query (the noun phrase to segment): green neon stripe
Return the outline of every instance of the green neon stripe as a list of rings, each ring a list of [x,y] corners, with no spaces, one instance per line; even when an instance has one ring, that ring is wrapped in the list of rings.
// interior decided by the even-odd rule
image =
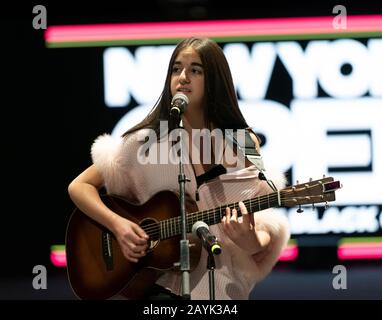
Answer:
[[[295,40],[331,39],[346,38],[367,38],[382,37],[382,31],[378,31],[374,32],[344,32],[332,33],[310,34],[299,34],[277,35],[265,35],[243,36],[221,37],[210,37],[218,42],[232,42],[255,41]],[[46,44],[48,48],[62,48],[85,47],[100,47],[111,46],[134,45],[149,45],[175,44],[184,38],[164,38],[162,39],[141,39],[127,40],[94,41],[78,42],[55,42]]]
[[[363,33],[359,32],[345,33],[339,33],[305,34],[278,35],[268,36],[270,35],[264,36],[245,36],[237,37],[215,38],[221,42],[247,41],[258,40],[263,41],[286,40],[303,40],[326,39],[349,38],[367,38],[382,37],[382,31],[380,32],[367,32]]]
[[[295,239],[289,239],[288,243],[288,247],[290,245],[297,245],[297,240]]]
[[[65,251],[65,245],[51,245],[50,250],[51,248],[51,252],[61,251]]]
[[[348,238],[344,238],[340,239],[339,244],[352,243],[382,243],[382,237],[346,237]]]
[[[168,39],[162,38],[164,39],[146,39],[126,40],[122,40],[100,41],[76,42],[61,42],[47,43],[47,48],[57,48],[80,47],[97,47],[110,46],[133,45],[143,45],[156,44],[160,45],[165,44],[175,44],[184,38],[172,38]]]

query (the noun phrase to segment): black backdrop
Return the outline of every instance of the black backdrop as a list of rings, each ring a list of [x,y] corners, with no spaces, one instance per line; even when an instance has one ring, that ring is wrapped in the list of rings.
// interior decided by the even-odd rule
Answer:
[[[50,245],[64,243],[65,227],[69,216],[74,207],[67,194],[67,185],[76,175],[90,164],[89,148],[94,138],[101,133],[109,131],[119,118],[126,112],[126,108],[115,108],[111,117],[100,117],[102,96],[102,78],[98,74],[102,69],[100,57],[103,48],[83,49],[46,49],[43,38],[43,31],[32,29],[33,5],[42,4],[47,8],[48,25],[125,22],[163,21],[212,19],[311,16],[331,15],[336,2],[320,1],[313,3],[299,2],[280,4],[273,2],[251,4],[251,2],[237,1],[226,3],[219,1],[157,1],[127,2],[123,5],[99,4],[92,2],[84,4],[66,2],[60,5],[48,2],[14,5],[2,5],[1,28],[3,34],[2,57],[2,152],[3,182],[2,202],[0,274],[31,274],[33,265],[42,264],[50,268],[49,255]],[[374,2],[344,2],[349,14],[373,14],[382,12],[382,6]]]

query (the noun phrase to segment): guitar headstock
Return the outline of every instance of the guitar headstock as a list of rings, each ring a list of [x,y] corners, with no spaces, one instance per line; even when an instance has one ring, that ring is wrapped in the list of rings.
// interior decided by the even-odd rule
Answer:
[[[299,184],[294,185],[281,190],[281,204],[286,207],[290,207],[307,204],[322,203],[330,202],[335,200],[335,191],[342,187],[339,181],[334,181],[334,178],[330,177],[324,177],[324,178]]]

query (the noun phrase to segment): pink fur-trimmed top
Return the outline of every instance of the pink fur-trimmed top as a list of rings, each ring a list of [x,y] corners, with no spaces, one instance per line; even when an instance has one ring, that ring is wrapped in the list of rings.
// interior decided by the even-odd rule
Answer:
[[[93,162],[103,176],[108,193],[119,195],[134,203],[140,204],[145,202],[158,192],[164,190],[178,191],[178,164],[140,164],[138,159],[143,141],[142,137],[147,136],[147,130],[143,129],[125,138],[115,138],[106,134],[98,137],[92,145],[91,152]],[[277,261],[282,250],[286,245],[290,235],[287,218],[269,209],[254,213],[254,217],[257,230],[267,230],[271,236],[271,243],[260,260],[252,256],[233,243],[223,232],[220,224],[210,226],[211,232],[217,236],[222,246],[222,253],[215,258],[216,265],[215,276],[216,299],[247,299],[250,292],[254,285],[269,273]],[[197,201],[199,211],[217,207],[224,204],[240,201],[271,192],[266,182],[258,179],[258,171],[254,166],[232,171],[228,169],[227,173],[197,187],[194,171],[191,164],[185,164],[184,168],[186,176],[192,181],[186,183],[186,194],[195,201],[195,194],[197,189],[201,200]],[[206,253],[204,249],[197,267],[191,274],[190,281],[191,299],[209,299],[208,273],[206,267]],[[181,273],[168,271],[156,283],[168,288],[177,294],[181,294]],[[273,180],[279,187],[283,187],[283,179]],[[160,144],[169,142],[160,140]]]

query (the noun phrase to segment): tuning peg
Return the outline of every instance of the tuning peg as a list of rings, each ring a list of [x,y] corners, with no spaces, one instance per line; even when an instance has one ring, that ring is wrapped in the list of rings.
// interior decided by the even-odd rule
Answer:
[[[316,210],[315,209],[315,205],[316,204],[312,203],[312,211]]]
[[[323,178],[327,177],[325,176],[327,175],[323,174]]]
[[[325,207],[323,208],[328,209],[329,207],[329,205],[327,201],[325,203]]]
[[[299,205],[299,208],[297,210],[298,213],[301,213],[305,211],[301,208],[301,205]]]
[[[309,178],[309,182],[312,182],[313,180],[313,178]]]

